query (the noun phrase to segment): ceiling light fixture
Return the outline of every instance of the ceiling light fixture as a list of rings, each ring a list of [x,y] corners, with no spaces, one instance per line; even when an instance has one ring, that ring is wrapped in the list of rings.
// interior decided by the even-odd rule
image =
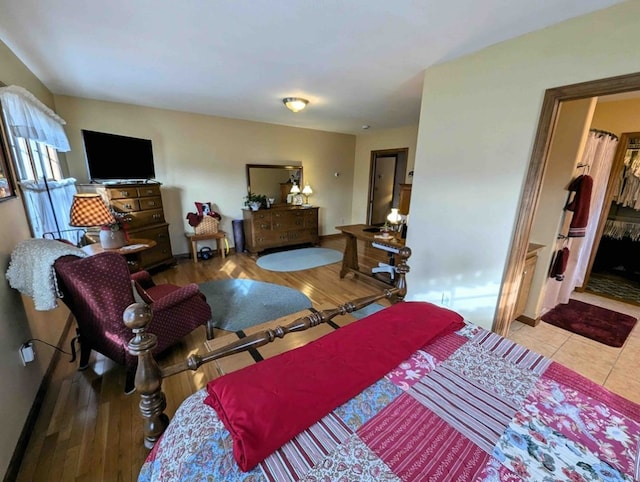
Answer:
[[[283,98],[283,102],[288,109],[295,113],[300,111],[304,109],[308,103],[308,100],[302,98],[292,97]]]

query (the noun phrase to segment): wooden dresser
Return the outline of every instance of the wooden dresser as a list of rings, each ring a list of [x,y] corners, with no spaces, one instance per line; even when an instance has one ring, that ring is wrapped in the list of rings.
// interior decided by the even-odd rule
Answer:
[[[269,209],[261,209],[257,211],[252,211],[248,209],[243,209],[243,223],[246,247],[250,253],[255,254],[265,249],[307,243],[317,244],[319,240],[318,219],[318,207],[308,207],[285,205],[276,205]]]
[[[81,184],[77,185],[78,192],[92,192],[101,194],[110,207],[116,212],[127,213],[128,233],[130,238],[147,239],[155,241],[156,245],[137,254],[130,262],[132,271],[148,269],[167,264],[174,264],[175,260],[172,253],[168,229],[169,225],[165,220],[162,202],[160,184],[142,183],[138,184],[124,183],[122,184]]]

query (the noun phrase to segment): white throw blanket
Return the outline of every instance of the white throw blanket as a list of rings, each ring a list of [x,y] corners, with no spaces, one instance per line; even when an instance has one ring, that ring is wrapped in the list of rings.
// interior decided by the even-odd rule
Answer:
[[[80,257],[85,257],[89,255],[81,249],[59,241],[48,239],[29,239],[20,242],[12,252],[9,266],[6,273],[6,277],[11,287],[33,298],[35,309],[41,311],[51,310],[57,307],[56,298],[61,297],[57,284],[53,265],[57,258],[66,255],[74,255]]]

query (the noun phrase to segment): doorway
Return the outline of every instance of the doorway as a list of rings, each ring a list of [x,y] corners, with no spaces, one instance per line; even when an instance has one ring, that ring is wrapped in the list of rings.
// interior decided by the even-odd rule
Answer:
[[[367,217],[367,224],[374,226],[383,225],[392,207],[398,207],[400,192],[400,184],[404,183],[406,175],[408,148],[371,151],[370,179],[369,186]]]
[[[492,330],[500,335],[507,336],[511,323],[519,290],[535,212],[539,199],[553,132],[558,118],[559,105],[562,101],[575,100],[640,90],[640,73],[626,75],[591,81],[550,89],[545,92],[538,126],[534,141],[532,153],[522,192],[509,255],[503,280]]]

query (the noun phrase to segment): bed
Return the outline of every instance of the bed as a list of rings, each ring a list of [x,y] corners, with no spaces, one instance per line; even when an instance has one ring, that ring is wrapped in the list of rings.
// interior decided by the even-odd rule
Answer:
[[[456,313],[424,302],[401,302],[344,326],[306,345],[243,368],[216,379],[184,401],[162,435],[158,434],[138,479],[142,481],[210,480],[215,481],[363,481],[436,480],[485,481],[520,480],[543,481],[633,481],[639,478],[640,406],[612,393],[572,371],[509,340],[467,322]],[[149,410],[151,393],[158,393],[148,382],[140,407]],[[166,420],[159,414],[145,430],[146,435]],[[363,304],[359,301],[337,309],[342,314]],[[142,358],[142,371],[155,369]],[[268,338],[264,331],[246,339]],[[298,320],[287,327],[309,324]],[[201,360],[187,362],[194,368]],[[236,342],[233,353],[241,351]]]

